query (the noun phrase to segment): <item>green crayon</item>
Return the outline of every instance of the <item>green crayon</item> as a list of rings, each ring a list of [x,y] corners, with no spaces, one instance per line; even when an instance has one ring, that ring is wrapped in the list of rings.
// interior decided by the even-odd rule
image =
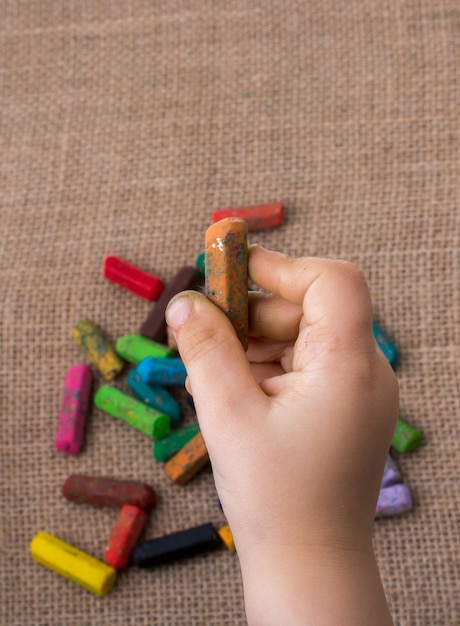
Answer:
[[[150,407],[114,387],[108,385],[104,385],[95,394],[94,401],[97,407],[116,418],[123,420],[130,426],[155,439],[163,437],[169,433],[171,425],[171,421],[169,416]]]
[[[136,365],[145,358],[149,356],[156,358],[170,357],[175,355],[175,351],[167,346],[137,334],[129,334],[119,338],[115,346],[116,353],[127,361]]]

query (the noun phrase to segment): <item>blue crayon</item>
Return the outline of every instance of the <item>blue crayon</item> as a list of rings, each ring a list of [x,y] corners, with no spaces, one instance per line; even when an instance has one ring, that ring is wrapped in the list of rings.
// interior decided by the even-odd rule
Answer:
[[[396,347],[391,341],[388,336],[384,331],[374,320],[373,322],[373,333],[376,340],[380,348],[391,365],[395,369],[397,363],[398,357],[398,352]]]
[[[132,391],[147,405],[152,407],[170,416],[172,425],[175,426],[180,422],[181,416],[181,408],[179,404],[171,395],[167,390],[159,386],[154,386],[142,381],[136,367],[128,373],[127,383]]]
[[[137,373],[142,381],[151,384],[173,386],[183,386],[187,375],[185,367],[181,359],[177,358],[162,358],[146,357],[137,365]]]

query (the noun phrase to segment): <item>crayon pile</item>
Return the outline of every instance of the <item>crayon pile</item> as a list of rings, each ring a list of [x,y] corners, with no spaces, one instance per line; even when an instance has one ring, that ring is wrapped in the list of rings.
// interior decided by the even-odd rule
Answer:
[[[166,476],[175,484],[184,485],[210,460],[197,422],[180,427],[181,407],[169,391],[169,387],[184,387],[186,370],[175,349],[173,338],[168,336],[165,315],[166,307],[173,296],[186,289],[201,290],[206,276],[205,294],[223,309],[231,321],[242,344],[246,349],[248,340],[247,232],[278,226],[283,222],[283,205],[279,202],[273,204],[214,211],[213,224],[207,231],[205,252],[199,255],[194,266],[183,266],[167,285],[157,277],[115,256],[108,256],[104,262],[104,277],[137,295],[156,303],[136,334],[124,335],[113,346],[98,326],[89,319],[80,320],[72,330],[72,337],[81,348],[88,363],[74,365],[66,373],[55,443],[56,449],[66,454],[78,454],[83,448],[86,418],[89,409],[94,368],[109,383],[124,371],[127,363],[131,365],[126,380],[133,396],[109,384],[103,384],[94,395],[94,403],[101,410],[153,439],[153,458],[163,463]],[[223,545],[234,552],[233,536],[228,525],[216,530],[211,523],[189,528],[177,533],[138,543],[150,510],[156,504],[156,494],[151,486],[139,482],[103,477],[72,475],[67,478],[62,489],[64,497],[77,504],[116,507],[119,512],[107,544],[103,562],[46,532],[38,532],[29,548],[34,559],[96,594],[105,596],[112,588],[119,571],[131,564],[141,567],[149,567],[210,550]],[[412,506],[410,491],[403,481],[394,461],[390,455],[386,466],[375,517],[386,517],[410,510]],[[391,445],[399,453],[411,452],[421,444],[423,437],[419,431],[400,418]],[[374,322],[374,337],[392,366],[396,368],[397,350],[383,330]]]

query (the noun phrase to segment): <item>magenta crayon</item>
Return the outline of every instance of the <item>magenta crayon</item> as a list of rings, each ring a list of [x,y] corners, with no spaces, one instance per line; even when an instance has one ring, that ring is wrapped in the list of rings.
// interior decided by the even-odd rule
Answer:
[[[58,424],[55,440],[55,447],[57,450],[71,454],[76,454],[80,452],[83,445],[85,430],[92,380],[93,377],[91,368],[86,364],[80,364],[72,367],[67,371],[61,401]]]

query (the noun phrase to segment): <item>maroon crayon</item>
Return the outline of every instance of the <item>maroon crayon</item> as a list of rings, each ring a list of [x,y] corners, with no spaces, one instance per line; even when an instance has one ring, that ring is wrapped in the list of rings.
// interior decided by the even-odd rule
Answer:
[[[144,336],[160,343],[166,343],[167,339],[167,327],[165,319],[165,311],[170,300],[177,294],[182,291],[192,289],[199,289],[203,284],[203,276],[196,267],[188,266],[183,266],[167,284],[162,294],[159,298],[141,327],[139,333]]]
[[[62,491],[64,497],[73,502],[80,504],[91,504],[99,506],[120,507],[127,503],[147,511],[153,507],[156,502],[156,495],[154,490],[148,485],[139,481],[121,480],[103,477],[95,477],[84,475],[70,475],[63,484]]]

